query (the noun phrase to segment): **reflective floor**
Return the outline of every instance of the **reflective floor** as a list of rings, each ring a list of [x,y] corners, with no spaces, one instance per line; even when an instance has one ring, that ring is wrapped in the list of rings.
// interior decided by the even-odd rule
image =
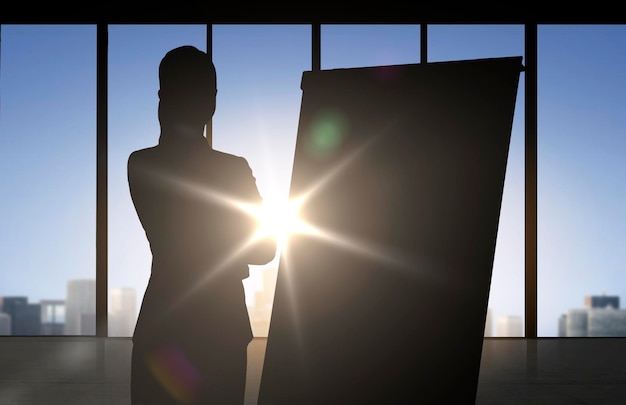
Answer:
[[[626,405],[626,338],[548,338],[535,340],[494,338],[485,340],[484,345],[476,405],[540,404],[561,405],[577,404],[612,405]],[[129,392],[131,341],[126,338],[111,338],[105,339],[70,337],[0,337],[0,405],[7,405],[95,405],[130,405]],[[259,386],[266,339],[257,338],[249,345],[249,365],[246,395],[246,404],[255,404]]]

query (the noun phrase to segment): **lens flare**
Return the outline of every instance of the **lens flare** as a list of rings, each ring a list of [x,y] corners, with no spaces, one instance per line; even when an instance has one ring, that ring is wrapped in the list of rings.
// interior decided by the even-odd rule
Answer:
[[[319,115],[312,123],[306,137],[308,153],[312,156],[318,158],[325,158],[331,156],[340,146],[343,142],[347,131],[347,123],[342,114],[336,111],[329,110],[319,114]]]
[[[413,267],[395,252],[383,247],[375,246],[329,229],[323,229],[302,219],[300,213],[309,199],[322,190],[341,172],[353,163],[377,139],[395,124],[391,121],[388,126],[347,155],[335,160],[331,166],[326,170],[295,199],[264,198],[264,204],[252,204],[203,186],[157,170],[152,171],[151,175],[160,177],[162,181],[184,193],[189,193],[213,202],[237,209],[258,221],[257,231],[249,238],[226,254],[223,261],[216,264],[206,276],[200,280],[165,311],[164,316],[190,297],[200,291],[202,286],[209,282],[236,260],[252,245],[265,238],[272,237],[277,241],[277,255],[289,262],[288,242],[290,235],[303,234],[329,243],[380,262],[393,263],[398,270],[407,270]],[[325,154],[335,152],[344,137],[345,123],[338,114],[329,114],[319,121],[314,133],[318,139],[318,153]],[[314,208],[308,205],[307,210]]]
[[[257,237],[261,238],[269,236],[275,238],[277,241],[279,248],[283,248],[290,234],[294,233],[301,232],[305,229],[305,225],[298,215],[301,204],[299,200],[289,200],[267,199],[261,208],[256,212],[256,216],[259,222],[259,228],[257,232]]]
[[[148,356],[147,361],[149,367],[154,376],[164,388],[173,397],[180,403],[190,403],[199,393],[202,382],[202,377],[182,351],[176,345],[172,345],[160,349]]]

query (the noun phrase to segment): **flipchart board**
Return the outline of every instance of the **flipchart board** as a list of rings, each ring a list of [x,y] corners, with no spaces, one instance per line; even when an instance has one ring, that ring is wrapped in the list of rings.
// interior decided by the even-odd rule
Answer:
[[[522,56],[471,60],[314,71],[303,72],[301,87],[303,93],[290,192],[290,199],[302,199],[300,217],[311,226],[292,236],[282,251],[259,394],[259,404],[437,403],[453,395],[459,404],[475,402],[489,292],[511,132],[522,60]]]

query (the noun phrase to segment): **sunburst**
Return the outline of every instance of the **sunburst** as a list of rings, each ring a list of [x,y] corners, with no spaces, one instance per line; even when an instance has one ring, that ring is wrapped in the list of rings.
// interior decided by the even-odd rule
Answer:
[[[277,243],[277,256],[284,261],[286,269],[289,261],[289,237],[296,235],[305,235],[317,239],[371,259],[407,269],[410,265],[394,252],[339,233],[331,229],[324,229],[303,219],[300,214],[303,209],[314,211],[315,207],[306,206],[310,199],[332,181],[362,153],[377,137],[373,136],[358,148],[340,160],[323,174],[300,195],[286,199],[278,199],[266,198],[262,204],[252,204],[229,195],[207,188],[200,184],[192,183],[165,173],[155,171],[152,175],[157,175],[170,186],[177,188],[180,192],[191,193],[195,196],[236,209],[256,219],[258,223],[257,231],[247,240],[235,248],[218,264],[172,305],[171,310],[197,292],[206,284],[244,254],[247,248],[265,238],[274,238]],[[291,283],[291,275],[284,275],[288,287]],[[292,298],[292,309],[297,312],[294,296]]]

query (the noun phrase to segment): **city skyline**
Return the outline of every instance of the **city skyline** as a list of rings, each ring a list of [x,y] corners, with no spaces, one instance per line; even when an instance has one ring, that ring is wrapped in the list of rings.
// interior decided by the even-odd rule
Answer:
[[[74,279],[67,282],[67,293],[64,297],[47,298],[31,301],[29,295],[17,294],[3,294],[0,290],[0,335],[13,335],[12,320],[8,313],[4,312],[3,305],[5,299],[13,300],[18,299],[25,304],[38,306],[41,322],[41,333],[35,334],[48,335],[95,335],[95,279]],[[139,312],[141,298],[134,287],[116,287],[109,290],[109,298],[108,323],[109,327],[108,336],[113,337],[128,337],[132,336]],[[269,324],[273,294],[273,283],[275,279],[277,267],[267,266],[262,273],[263,281],[265,288],[261,290],[254,290],[253,299],[246,301],[251,319],[251,325],[256,336],[267,336]],[[88,321],[88,325],[81,325],[82,315]],[[68,295],[71,307],[68,315]]]
[[[604,293],[600,295],[585,295],[583,300],[584,308],[570,308],[558,318],[558,337],[612,336],[626,336],[626,309],[620,309],[620,297]],[[36,303],[29,301],[29,297],[24,295],[0,295],[0,335],[13,335],[11,318],[3,309],[4,299],[22,299],[25,304],[41,306],[41,335],[95,335],[95,299],[91,298],[92,304],[87,303],[88,308],[94,307],[82,312],[94,324],[78,330],[72,325],[69,331],[65,327],[67,296],[65,299],[53,298],[43,299]],[[109,322],[109,337],[131,337],[138,315],[136,290],[131,287],[117,287],[110,291],[108,318]],[[267,336],[270,324],[272,301],[275,287],[274,283],[277,267],[263,270],[263,288],[256,290],[252,300],[247,301],[252,328],[255,336]],[[515,314],[502,314],[495,316],[492,308],[487,308],[484,337],[523,337],[523,317]],[[44,309],[46,305],[63,307],[61,313],[51,315],[60,317],[61,321],[52,319],[46,330],[45,320],[52,316]],[[95,279],[68,280],[68,293],[72,284],[87,282],[95,290]],[[62,329],[50,327],[61,325]]]
[[[66,295],[62,297],[40,299],[39,301],[32,302],[27,295],[14,295],[0,294],[0,335],[21,335],[20,330],[15,330],[15,321],[22,321],[20,314],[16,314],[15,303],[35,308],[39,318],[38,326],[30,326],[31,330],[24,334],[33,335],[95,335],[95,279],[75,279],[67,281]],[[109,336],[132,336],[137,317],[136,304],[136,290],[132,287],[121,287],[110,290],[109,309]],[[5,301],[12,303],[11,308],[5,308]],[[33,328],[40,330],[36,333]]]
[[[620,297],[604,293],[601,295],[589,295],[584,297],[584,308],[571,308],[567,309],[566,313],[561,315],[558,320],[559,337],[589,337],[626,336],[626,310],[620,308]]]

